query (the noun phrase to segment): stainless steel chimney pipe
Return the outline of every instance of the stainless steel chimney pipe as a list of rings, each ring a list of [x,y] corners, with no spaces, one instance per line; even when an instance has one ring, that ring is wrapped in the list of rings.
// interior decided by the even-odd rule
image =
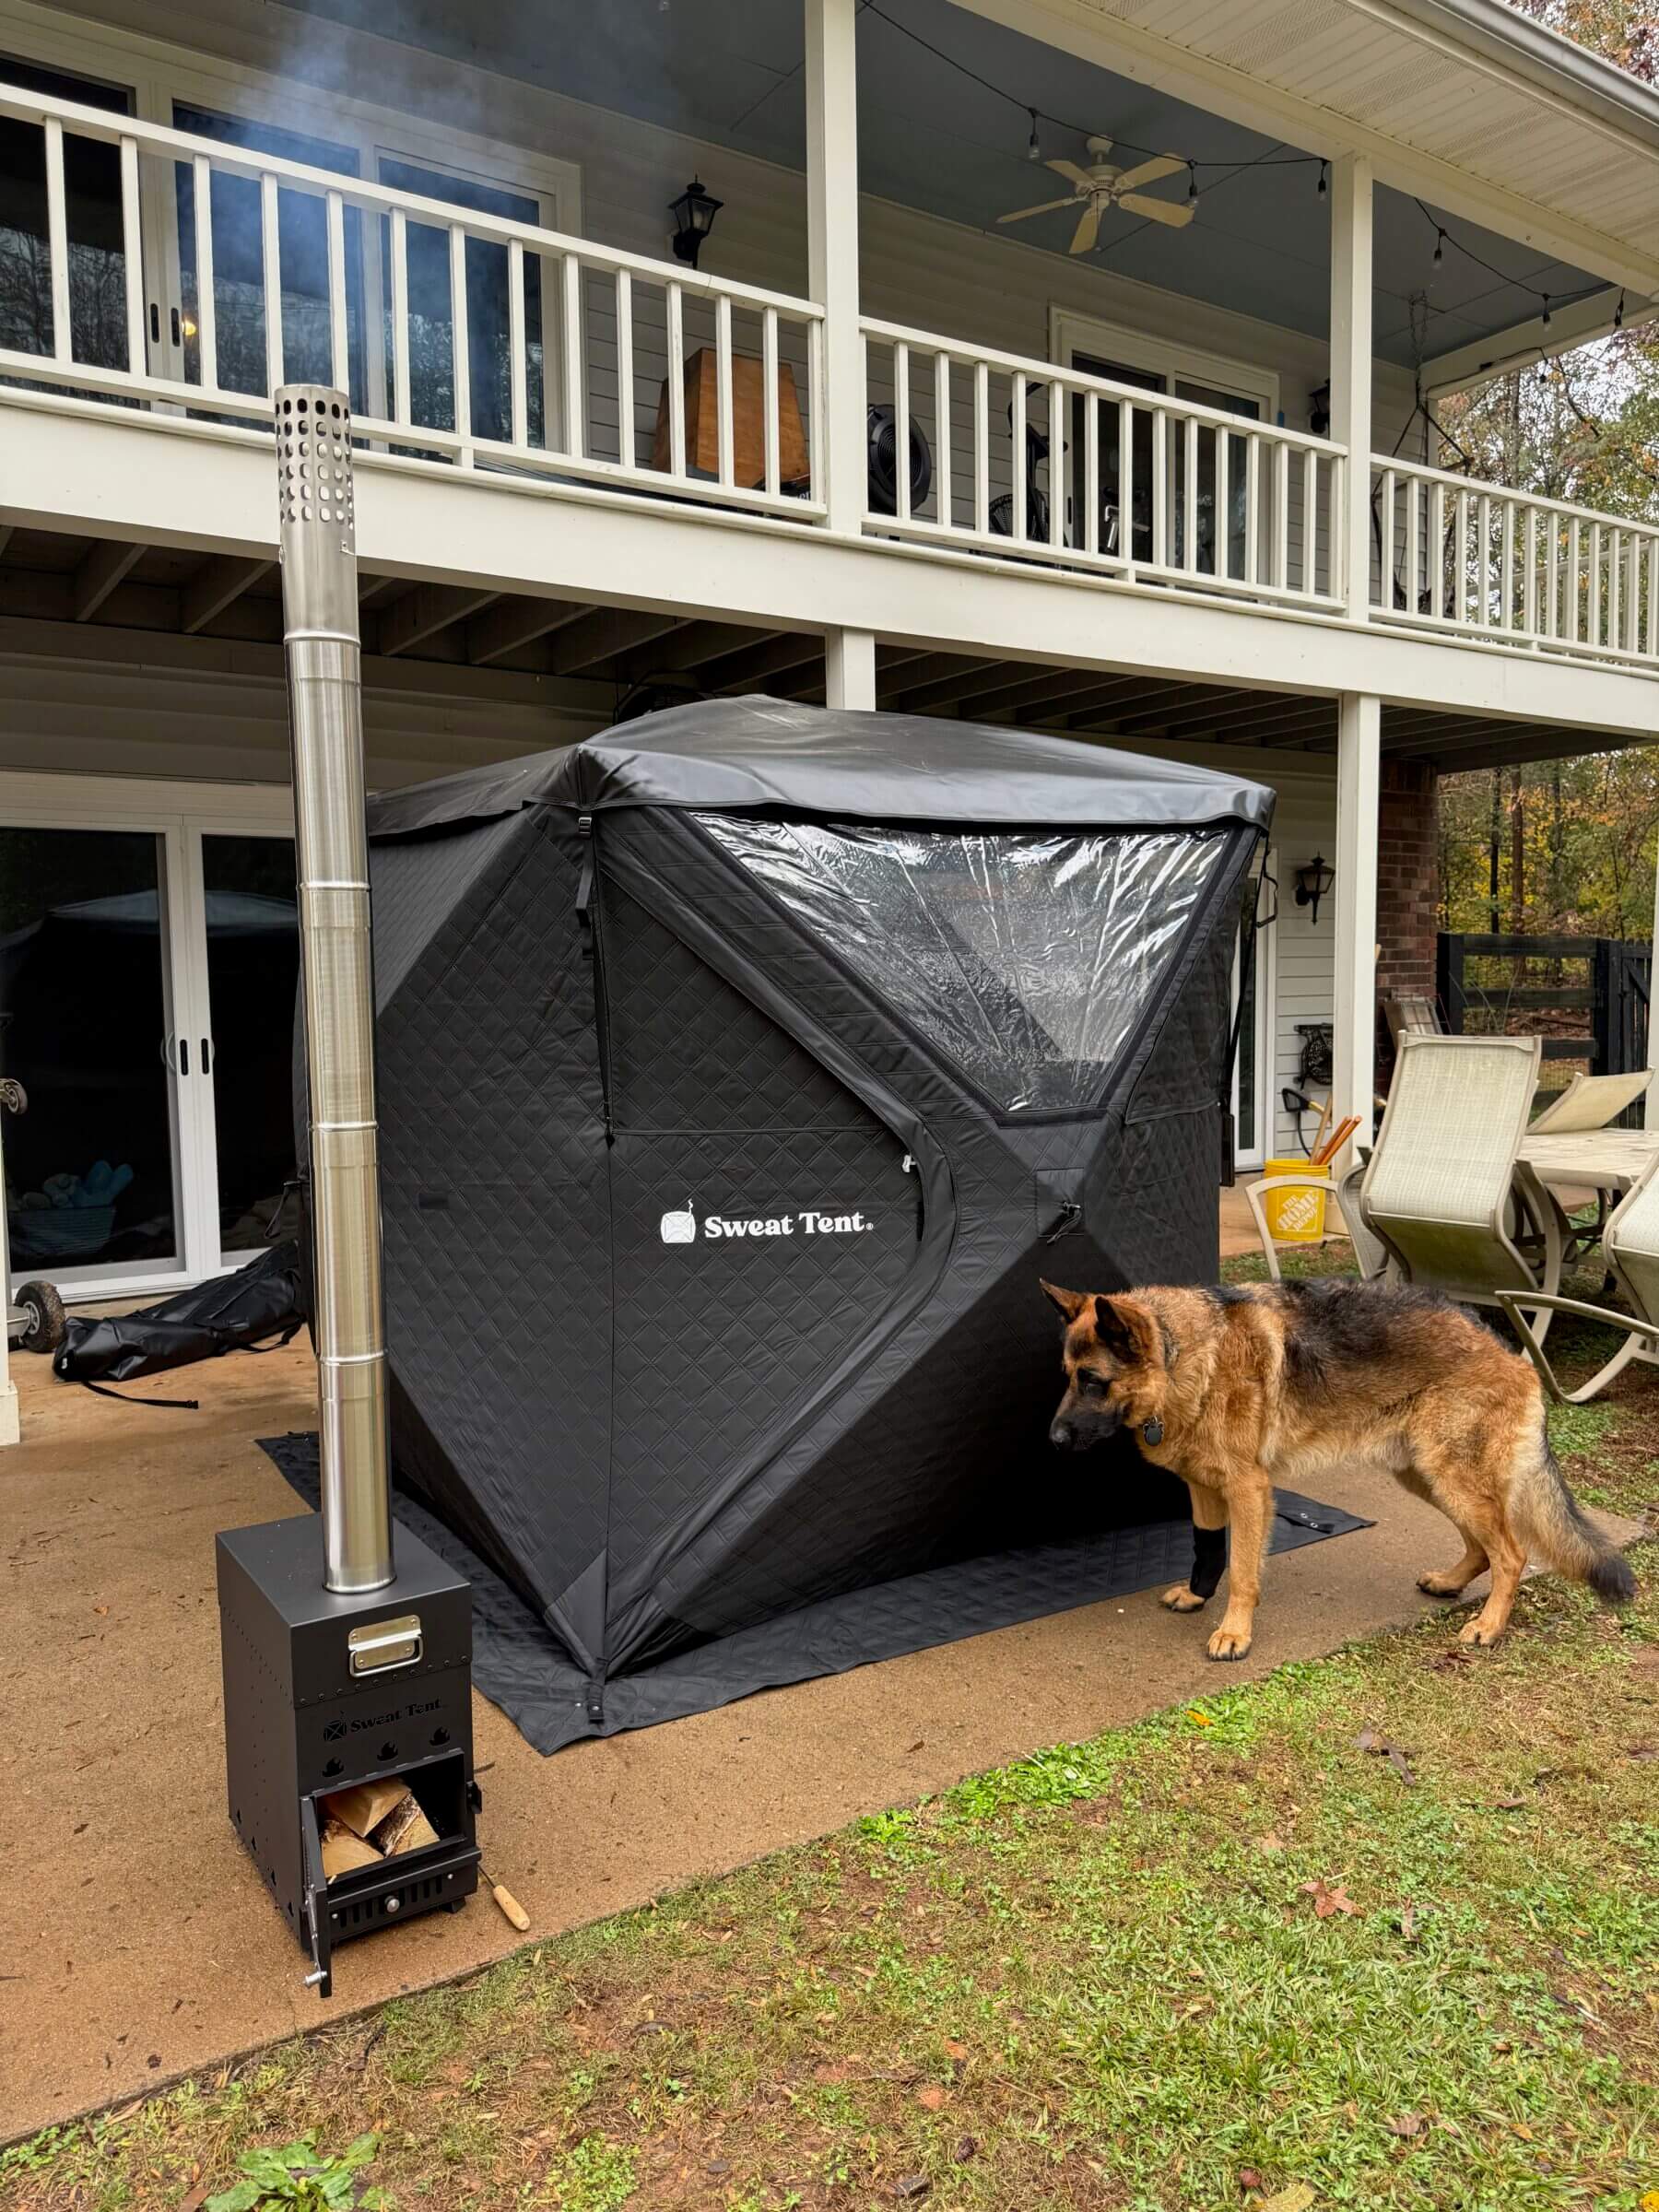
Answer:
[[[321,1496],[327,1589],[344,1594],[373,1591],[393,1582],[377,1130],[374,1093],[372,979],[349,406],[347,394],[324,385],[286,384],[275,396],[285,648],[289,705],[303,997],[308,1060],[314,1270],[312,1333],[319,1364]]]

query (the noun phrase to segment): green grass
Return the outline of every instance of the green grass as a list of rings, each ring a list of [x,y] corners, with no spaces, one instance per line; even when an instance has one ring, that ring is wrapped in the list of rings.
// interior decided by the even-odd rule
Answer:
[[[149,2212],[232,2186],[242,2153],[312,2134],[325,2154],[376,2131],[372,2181],[399,2207],[758,2212],[924,2204],[931,2212],[1220,2212],[1305,2182],[1320,2205],[1387,2212],[1638,2212],[1659,2182],[1659,1545],[1638,1548],[1644,1595],[1624,1618],[1549,1580],[1524,1588],[1512,1637],[1490,1654],[1458,1651],[1448,1617],[1034,1757],[638,1912],[524,1950],[489,1971],[0,2156],[0,2204],[10,2212]],[[1596,1406],[1554,1417],[1556,1447],[1581,1494],[1655,1519],[1659,1418],[1644,1375]],[[1354,1740],[1368,1726],[1405,1750],[1415,1784]],[[1354,1906],[1318,1916],[1315,1883]]]

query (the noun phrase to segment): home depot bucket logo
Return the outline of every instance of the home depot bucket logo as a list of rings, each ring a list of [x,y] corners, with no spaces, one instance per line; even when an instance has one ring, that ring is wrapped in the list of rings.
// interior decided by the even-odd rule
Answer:
[[[1304,1191],[1282,1195],[1278,1209],[1278,1222],[1281,1231],[1292,1234],[1305,1234],[1312,1230],[1318,1218],[1323,1194]]]
[[[845,1236],[871,1233],[877,1226],[865,1212],[830,1213],[813,1208],[771,1217],[727,1217],[710,1213],[700,1219],[689,1199],[684,1208],[665,1212],[660,1217],[659,1234],[665,1245],[686,1245],[696,1241],[808,1236]]]

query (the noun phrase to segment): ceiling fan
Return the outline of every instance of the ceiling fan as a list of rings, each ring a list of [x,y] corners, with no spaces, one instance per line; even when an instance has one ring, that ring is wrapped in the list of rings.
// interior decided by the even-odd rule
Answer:
[[[1176,228],[1184,227],[1193,219],[1194,206],[1158,200],[1136,189],[1189,168],[1186,160],[1169,155],[1156,157],[1128,170],[1110,161],[1113,141],[1105,135],[1091,135],[1086,143],[1092,160],[1087,169],[1069,159],[1050,159],[1045,166],[1072,182],[1073,191],[1065,197],[1002,216],[998,222],[1008,224],[1078,204],[1082,211],[1068,251],[1075,255],[1093,251],[1103,214],[1116,206],[1145,218]]]

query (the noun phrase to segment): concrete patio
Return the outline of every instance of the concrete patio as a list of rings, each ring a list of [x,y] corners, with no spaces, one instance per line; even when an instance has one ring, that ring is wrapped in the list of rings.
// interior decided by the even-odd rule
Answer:
[[[302,1343],[260,1359],[231,1358],[131,1387],[130,1397],[198,1396],[199,1411],[117,1403],[55,1382],[43,1359],[18,1359],[25,1442],[0,1456],[8,1533],[0,1617],[0,1677],[12,1723],[3,1754],[11,1826],[28,1867],[0,1892],[0,2140],[122,2100],[408,1990],[465,1972],[524,1942],[483,1895],[457,1917],[431,1916],[342,1951],[331,2004],[303,1988],[303,1960],[232,1834],[223,1801],[214,1532],[291,1512],[296,1500],[254,1440],[312,1423],[314,1371]],[[524,1901],[535,1941],[1060,1739],[1076,1738],[1414,1618],[1427,1607],[1412,1579],[1453,1542],[1439,1515],[1369,1472],[1321,1482],[1320,1493],[1380,1524],[1274,1560],[1255,1649],[1241,1668],[1218,1669],[1205,1659],[1203,1624],[1165,1614],[1150,1591],[777,1692],[653,1730],[582,1745],[544,1761],[486,1701],[477,1706],[486,1865]]]

